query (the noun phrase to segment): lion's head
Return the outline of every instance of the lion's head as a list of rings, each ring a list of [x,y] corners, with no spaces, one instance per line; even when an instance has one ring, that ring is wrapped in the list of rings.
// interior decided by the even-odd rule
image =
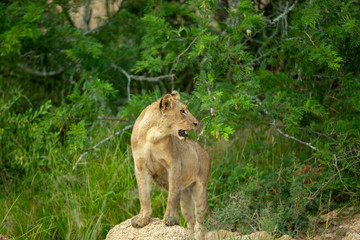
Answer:
[[[187,132],[193,130],[199,123],[195,117],[191,114],[186,105],[180,102],[180,96],[177,91],[173,91],[171,94],[167,94],[162,98],[161,98],[159,106],[161,114],[160,126],[163,132],[174,135],[180,138],[180,139],[184,139],[188,136]]]

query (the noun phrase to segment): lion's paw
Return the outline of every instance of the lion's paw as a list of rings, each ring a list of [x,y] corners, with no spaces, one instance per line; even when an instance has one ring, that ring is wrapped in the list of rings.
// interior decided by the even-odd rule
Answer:
[[[179,217],[172,216],[168,216],[164,218],[165,225],[170,226],[179,225]]]
[[[150,218],[145,218],[141,217],[138,215],[134,217],[131,220],[131,225],[135,228],[141,228],[149,224],[150,220]]]

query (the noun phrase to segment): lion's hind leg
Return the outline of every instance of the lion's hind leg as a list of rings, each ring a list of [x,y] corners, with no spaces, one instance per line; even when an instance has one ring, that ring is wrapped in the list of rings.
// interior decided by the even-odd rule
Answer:
[[[181,210],[182,214],[187,224],[188,229],[190,230],[193,235],[195,223],[195,211],[193,202],[192,195],[190,187],[189,187],[181,191],[181,202],[180,200]]]
[[[195,239],[198,240],[205,240],[205,232],[204,225],[205,217],[207,206],[207,186],[198,182],[193,186],[192,197],[194,202],[195,208],[195,227],[194,225]]]

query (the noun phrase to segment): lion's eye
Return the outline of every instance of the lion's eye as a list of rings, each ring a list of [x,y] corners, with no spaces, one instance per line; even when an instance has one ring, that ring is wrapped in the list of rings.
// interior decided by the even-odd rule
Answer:
[[[180,110],[181,113],[184,114],[187,112],[184,110]]]

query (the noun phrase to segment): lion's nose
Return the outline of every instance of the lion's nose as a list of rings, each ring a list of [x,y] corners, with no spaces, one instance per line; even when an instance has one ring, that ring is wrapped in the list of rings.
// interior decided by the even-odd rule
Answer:
[[[196,126],[199,124],[196,122],[194,122],[193,125]]]

